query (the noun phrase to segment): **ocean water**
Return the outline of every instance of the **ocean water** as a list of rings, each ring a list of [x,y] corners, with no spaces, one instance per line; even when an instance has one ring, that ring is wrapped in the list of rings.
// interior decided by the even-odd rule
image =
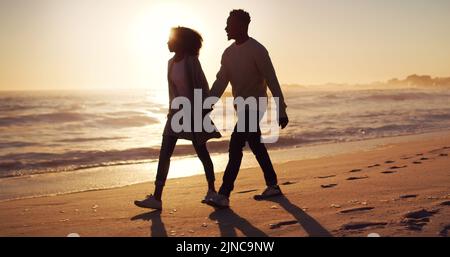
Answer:
[[[79,92],[60,91],[0,92],[0,177],[12,177],[30,174],[75,171],[94,167],[113,166],[142,163],[151,163],[157,161],[162,132],[166,119],[168,103],[166,90],[152,90],[137,91]],[[284,89],[290,121],[289,126],[280,132],[280,137],[277,143],[267,145],[271,149],[295,147],[334,142],[344,142],[400,135],[416,134],[450,129],[450,90],[417,88],[411,89],[315,90],[311,87],[286,86]],[[211,153],[227,153],[229,132],[223,131],[224,137],[207,143]],[[195,154],[189,141],[180,140],[174,156],[189,156]],[[222,111],[220,107],[214,110],[212,117],[216,124],[221,125],[218,119]]]

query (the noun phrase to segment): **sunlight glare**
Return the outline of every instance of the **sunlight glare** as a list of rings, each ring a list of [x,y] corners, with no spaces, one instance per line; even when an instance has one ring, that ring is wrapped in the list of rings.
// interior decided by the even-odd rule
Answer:
[[[132,30],[132,50],[142,75],[142,79],[146,84],[150,83],[152,88],[164,84],[166,79],[167,61],[173,54],[168,51],[167,46],[167,42],[169,38],[171,28],[179,26],[191,27],[199,31],[205,31],[206,23],[199,19],[194,10],[190,10],[189,6],[179,3],[161,3],[153,5],[147,9],[143,10],[141,14],[137,17]]]

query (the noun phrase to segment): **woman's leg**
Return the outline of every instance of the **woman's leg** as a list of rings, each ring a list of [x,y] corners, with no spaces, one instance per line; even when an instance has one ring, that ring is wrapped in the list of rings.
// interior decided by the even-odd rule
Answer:
[[[206,143],[202,144],[193,143],[193,145],[196,151],[198,157],[201,161],[203,165],[206,177],[208,184],[208,189],[213,191],[216,192],[214,183],[215,181],[214,167],[209,153],[206,146]]]
[[[162,192],[166,181],[170,165],[170,159],[172,155],[177,142],[178,138],[174,136],[163,136],[159,157],[158,167],[156,176],[154,196],[156,200],[161,201]]]

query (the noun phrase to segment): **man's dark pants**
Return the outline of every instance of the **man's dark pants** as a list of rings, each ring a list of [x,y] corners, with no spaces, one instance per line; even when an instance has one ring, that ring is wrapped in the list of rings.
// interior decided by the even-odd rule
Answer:
[[[245,115],[238,115],[238,121],[231,136],[229,147],[229,160],[223,176],[223,183],[218,193],[229,197],[231,192],[234,188],[234,183],[238,174],[243,156],[243,148],[247,142],[262,169],[267,186],[277,185],[277,177],[265,145],[261,141],[261,132],[259,122],[262,117],[262,113],[258,116],[258,111],[246,109],[245,111]],[[239,129],[238,130],[240,122],[244,122],[245,126],[242,126],[243,130]],[[251,126],[251,121],[253,122]]]

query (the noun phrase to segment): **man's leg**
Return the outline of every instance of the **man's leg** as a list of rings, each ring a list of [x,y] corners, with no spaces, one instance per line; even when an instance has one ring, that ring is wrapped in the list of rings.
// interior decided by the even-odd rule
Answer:
[[[264,143],[261,142],[261,132],[258,126],[257,132],[253,132],[249,133],[248,138],[248,142],[249,146],[254,154],[264,174],[265,181],[267,186],[273,186],[277,185],[278,181],[277,180],[277,176],[272,164],[270,157]]]
[[[222,186],[219,191],[219,194],[229,197],[231,192],[234,188],[234,183],[237,177],[240,168],[243,155],[243,148],[245,144],[247,136],[247,133],[243,132],[238,132],[237,129],[237,125],[236,125],[233,132],[231,136],[229,147],[229,160],[226,168],[224,173]]]

